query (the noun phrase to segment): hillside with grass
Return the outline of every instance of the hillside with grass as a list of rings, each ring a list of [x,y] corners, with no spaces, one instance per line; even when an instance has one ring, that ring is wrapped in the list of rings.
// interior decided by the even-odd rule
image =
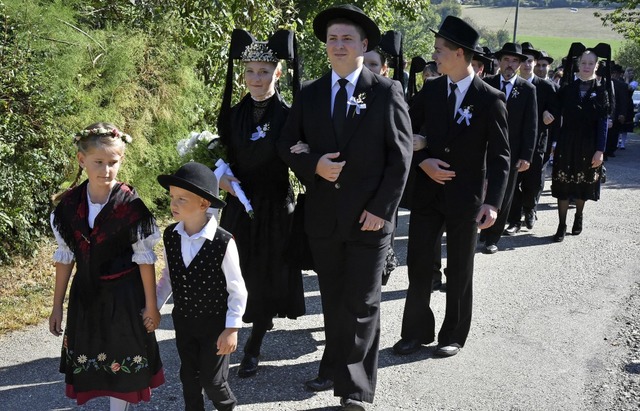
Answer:
[[[609,43],[612,47],[614,58],[624,42],[622,36],[614,31],[609,27],[604,26],[599,18],[594,16],[594,12],[604,10],[593,8],[584,8],[572,9],[568,7],[558,8],[544,8],[520,7],[518,13],[518,23],[516,37],[517,42],[529,41],[537,48],[545,50],[554,58],[559,61],[567,52],[572,42],[580,42],[588,46],[593,46],[600,42]],[[515,17],[515,7],[500,7],[462,6],[462,17],[470,19],[479,27],[484,27],[492,31],[505,30],[509,32],[511,41],[513,37]]]

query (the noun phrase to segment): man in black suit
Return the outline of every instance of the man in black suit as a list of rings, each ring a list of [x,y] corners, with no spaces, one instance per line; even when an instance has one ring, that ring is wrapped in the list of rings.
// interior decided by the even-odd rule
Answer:
[[[412,137],[410,120],[400,83],[372,73],[363,66],[363,54],[375,47],[381,36],[376,24],[357,7],[345,5],[327,9],[317,15],[313,24],[315,35],[325,43],[332,70],[321,78],[304,85],[296,97],[278,143],[280,154],[307,187],[305,210],[305,228],[308,235],[320,287],[325,325],[326,343],[317,378],[306,382],[307,389],[319,391],[334,386],[334,394],[341,397],[344,410],[364,410],[364,403],[373,401],[376,382],[380,325],[381,276],[391,233],[395,228],[395,215],[406,180],[412,153]],[[289,149],[299,141],[308,144],[310,153],[294,154]]]
[[[559,106],[556,91],[558,85],[533,74],[533,69],[542,53],[532,47],[531,43],[525,42],[522,46],[522,53],[527,57],[520,66],[520,77],[534,85],[536,92],[538,119],[538,137],[531,164],[528,170],[518,173],[517,180],[508,220],[508,226],[505,232],[509,235],[514,235],[521,230],[521,219],[524,215],[524,225],[531,231],[537,218],[536,211],[539,198],[544,185],[544,156],[547,149],[549,129],[554,126],[555,119],[559,117]]]
[[[518,173],[526,171],[530,166],[532,160],[537,138],[537,121],[538,123],[536,92],[535,87],[527,81],[515,74],[523,61],[527,58],[522,53],[521,45],[514,43],[505,43],[502,48],[493,54],[499,60],[500,74],[483,78],[485,82],[504,93],[507,99],[509,145],[511,154],[511,167],[505,193],[495,224],[481,232],[481,239],[484,243],[483,252],[487,254],[495,254],[498,250],[497,244],[505,228],[517,180]]]
[[[613,64],[611,68],[611,78],[613,89],[614,108],[611,116],[612,118],[612,126],[608,131],[605,154],[608,157],[615,157],[615,152],[618,147],[620,132],[626,121],[626,116],[628,111],[629,91],[628,85],[621,79],[624,72],[621,65]]]
[[[404,355],[414,352],[435,340],[435,318],[429,305],[433,271],[434,247],[439,240],[442,227],[446,224],[447,238],[447,287],[445,319],[438,335],[438,346],[435,355],[450,356],[457,354],[466,341],[470,327],[472,310],[472,277],[478,228],[489,228],[494,222],[505,190],[509,168],[509,155],[507,115],[503,94],[486,84],[474,73],[471,63],[479,35],[472,27],[458,17],[448,16],[436,33],[434,58],[443,76],[426,82],[409,109],[414,132],[425,137],[426,147],[413,153],[418,165],[413,191],[407,256],[409,283],[403,316],[401,340],[392,347],[397,354]]]

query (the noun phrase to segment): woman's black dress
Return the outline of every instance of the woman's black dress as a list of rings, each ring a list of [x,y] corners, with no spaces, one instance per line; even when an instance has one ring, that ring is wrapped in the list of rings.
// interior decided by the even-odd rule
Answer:
[[[577,80],[567,85],[560,90],[562,124],[554,154],[551,192],[552,196],[560,200],[576,199],[597,201],[600,197],[600,177],[601,167],[593,168],[591,164],[592,158],[596,151],[604,151],[606,142],[608,95],[603,86],[596,79],[584,82]]]
[[[295,318],[305,313],[301,271],[287,261],[286,256],[294,208],[294,196],[289,180],[289,169],[277,154],[275,143],[287,117],[289,108],[277,92],[273,97],[261,102],[254,101],[248,93],[231,111],[229,141],[223,141],[227,148],[228,161],[234,174],[238,179],[254,210],[254,215],[252,219],[236,196],[226,195],[227,206],[222,211],[220,226],[233,234],[238,247],[241,271],[248,290],[248,299],[243,321],[249,323],[271,318],[275,316]]]

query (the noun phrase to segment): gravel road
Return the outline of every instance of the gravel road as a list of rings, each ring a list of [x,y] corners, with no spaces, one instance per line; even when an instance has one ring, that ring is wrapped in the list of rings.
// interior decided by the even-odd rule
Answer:
[[[523,229],[516,237],[503,237],[496,255],[476,254],[474,317],[467,345],[457,356],[445,359],[433,358],[433,345],[406,357],[394,356],[391,347],[398,338],[407,283],[406,265],[396,269],[382,295],[382,332],[376,401],[368,410],[383,410],[640,410],[640,136],[632,135],[626,149],[607,162],[608,179],[599,202],[589,202],[585,208],[584,231],[579,237],[568,235],[563,243],[551,243],[557,224],[556,205],[549,192],[549,181],[542,197],[537,225],[530,231]],[[273,330],[265,338],[260,370],[254,378],[240,380],[235,374],[241,353],[232,355],[231,384],[240,402],[239,411],[260,410],[336,410],[338,402],[331,392],[311,393],[304,391],[302,383],[315,375],[324,344],[320,302],[316,275],[310,272],[304,275],[308,314],[296,321],[277,319]],[[79,408],[64,396],[63,380],[57,369],[61,340],[49,334],[44,324],[0,337],[0,410],[71,410]],[[136,410],[178,411],[183,408],[170,306],[165,306],[158,336],[168,382],[153,392],[152,402],[135,406]],[[401,212],[395,248],[404,264],[406,253],[408,212]],[[438,292],[431,298],[438,324],[443,319],[445,294]],[[107,410],[106,399],[95,399],[82,408],[89,410]],[[249,336],[246,328],[240,332],[241,343]],[[569,227],[573,220],[573,212],[569,211]]]

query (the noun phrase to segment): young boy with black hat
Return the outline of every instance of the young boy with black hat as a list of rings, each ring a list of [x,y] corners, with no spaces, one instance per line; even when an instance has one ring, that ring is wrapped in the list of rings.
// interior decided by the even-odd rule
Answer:
[[[218,411],[235,409],[237,401],[228,384],[229,355],[237,349],[237,331],[241,326],[247,298],[247,292],[240,270],[237,247],[231,234],[219,227],[212,208],[217,209],[226,204],[218,198],[218,182],[213,172],[203,164],[191,162],[184,165],[172,175],[159,175],[158,182],[170,192],[172,215],[177,222],[167,227],[164,232],[165,258],[166,266],[157,287],[158,304],[162,306],[172,292],[174,301],[173,317],[178,352],[181,360],[180,378],[183,386],[185,409],[191,411],[204,411],[203,389]]]

